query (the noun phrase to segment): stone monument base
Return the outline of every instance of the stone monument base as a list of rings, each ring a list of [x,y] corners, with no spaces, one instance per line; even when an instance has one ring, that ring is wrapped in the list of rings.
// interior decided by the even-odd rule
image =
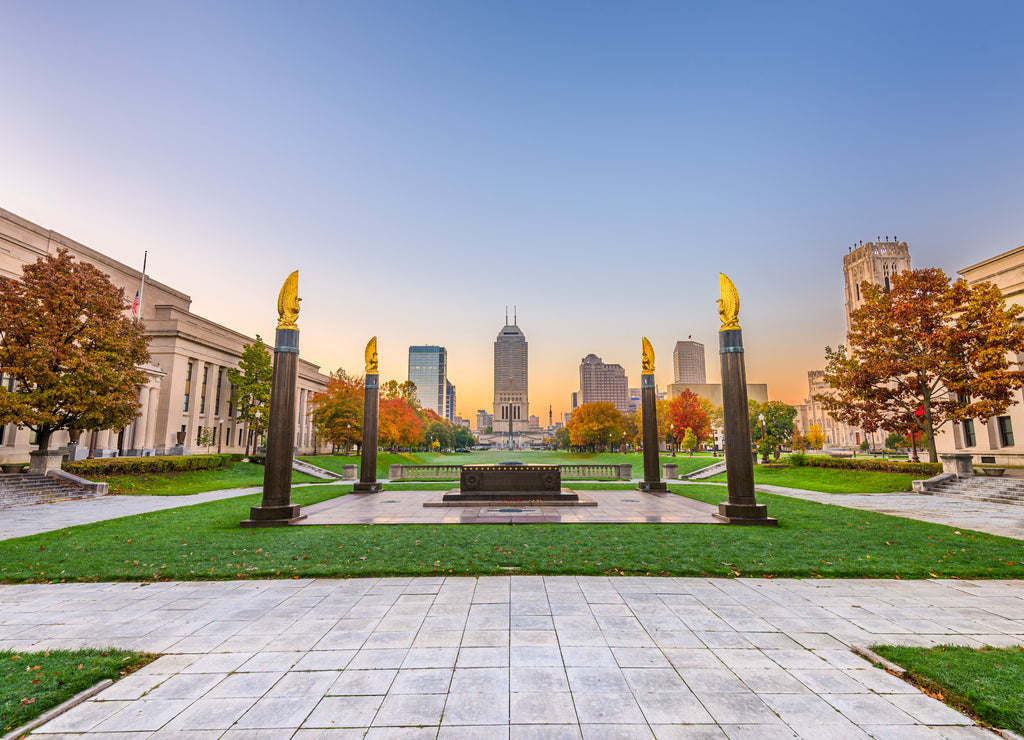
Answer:
[[[376,482],[368,483],[358,482],[353,485],[352,492],[355,493],[377,493],[383,490],[383,484]]]
[[[664,493],[668,492],[668,488],[665,482],[659,480],[654,482],[644,481],[640,482],[637,490],[648,493]]]
[[[306,515],[300,513],[300,507],[297,503],[279,506],[252,506],[250,512],[250,518],[239,523],[242,528],[272,527],[286,526],[305,519]]]
[[[767,508],[765,504],[735,504],[724,502],[719,504],[719,512],[712,515],[717,519],[729,524],[752,526],[778,526],[777,519],[767,517]]]
[[[538,492],[510,491],[464,492],[454,488],[437,498],[424,502],[423,507],[493,507],[505,504],[524,505],[535,507],[568,506],[597,506],[597,502],[566,487],[557,492],[548,491]]]

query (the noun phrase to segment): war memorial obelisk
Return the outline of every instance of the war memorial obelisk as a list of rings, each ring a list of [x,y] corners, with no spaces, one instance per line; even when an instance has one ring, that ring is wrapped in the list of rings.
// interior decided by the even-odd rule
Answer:
[[[719,333],[725,440],[725,456],[727,479],[728,501],[719,504],[719,511],[715,517],[728,523],[743,525],[778,526],[777,520],[767,517],[766,506],[758,503],[755,498],[750,426],[741,328],[738,323],[739,299],[735,286],[724,274],[720,274],[721,297],[718,302],[722,325]]]
[[[295,436],[296,387],[299,352],[299,332],[296,322],[299,311],[299,299],[297,293],[298,271],[294,271],[286,280],[279,294],[278,305],[279,320],[276,329],[270,405],[262,504],[251,507],[250,518],[239,523],[246,528],[285,526],[306,518],[300,513],[300,506],[290,502],[290,495]]]
[[[642,341],[643,352],[641,382],[641,403],[644,479],[639,485],[639,490],[647,492],[667,492],[667,485],[660,479],[659,442],[657,419],[657,401],[654,377],[654,350],[648,339],[644,337]]]
[[[377,339],[375,335],[368,343],[365,352],[365,364],[364,404],[360,466],[360,479],[352,488],[353,493],[376,493],[381,491],[383,487],[377,480],[376,471],[378,432],[379,380],[378,368]]]

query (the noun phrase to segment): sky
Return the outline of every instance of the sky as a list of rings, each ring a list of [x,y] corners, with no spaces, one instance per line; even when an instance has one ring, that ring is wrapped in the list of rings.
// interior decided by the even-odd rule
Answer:
[[[1024,244],[1024,65],[1020,57],[1024,3],[992,1],[676,2],[381,0],[350,2],[0,0],[0,206],[137,268],[147,250],[149,276],[191,295],[193,312],[249,335],[273,336],[277,293],[290,271],[299,270],[301,354],[324,370],[362,371],[366,341],[378,335],[381,379],[405,379],[410,344],[445,345],[463,418],[492,407],[494,341],[513,305],[529,344],[530,413],[568,412],[581,358],[591,352],[625,368],[631,386],[639,386],[642,336],[653,341],[658,386],[672,382],[671,348],[689,335],[707,347],[708,382],[717,382],[718,272],[727,273],[739,290],[748,382],[767,382],[770,398],[798,404],[807,394],[807,370],[823,367],[824,347],[845,340],[842,257],[852,245],[888,236],[908,242],[914,267],[940,267],[949,273]]]

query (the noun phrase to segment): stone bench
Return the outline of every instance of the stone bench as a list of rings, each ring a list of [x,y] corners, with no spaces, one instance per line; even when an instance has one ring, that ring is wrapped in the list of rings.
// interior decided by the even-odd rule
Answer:
[[[978,475],[993,477],[1000,477],[1004,476],[1005,468],[991,467],[987,468],[976,468],[975,471]]]

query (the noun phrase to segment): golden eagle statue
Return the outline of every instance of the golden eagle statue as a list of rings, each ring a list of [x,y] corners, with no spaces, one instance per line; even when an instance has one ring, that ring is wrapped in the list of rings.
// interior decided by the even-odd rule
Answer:
[[[365,372],[368,375],[374,375],[378,374],[377,336],[374,336],[368,343],[365,350],[365,363],[366,361]]]
[[[298,330],[296,323],[299,312],[299,303],[301,299],[297,296],[298,276],[298,271],[295,271],[288,276],[281,289],[278,300],[278,308],[279,318],[277,329],[283,329]]]
[[[646,337],[642,337],[642,342],[643,353],[642,362],[642,375],[653,375],[654,373],[655,354],[652,345]]]
[[[732,281],[720,272],[720,285],[721,297],[717,302],[719,306],[719,313],[722,324],[720,331],[737,330],[741,328],[738,322],[738,316],[740,304],[738,293]]]

